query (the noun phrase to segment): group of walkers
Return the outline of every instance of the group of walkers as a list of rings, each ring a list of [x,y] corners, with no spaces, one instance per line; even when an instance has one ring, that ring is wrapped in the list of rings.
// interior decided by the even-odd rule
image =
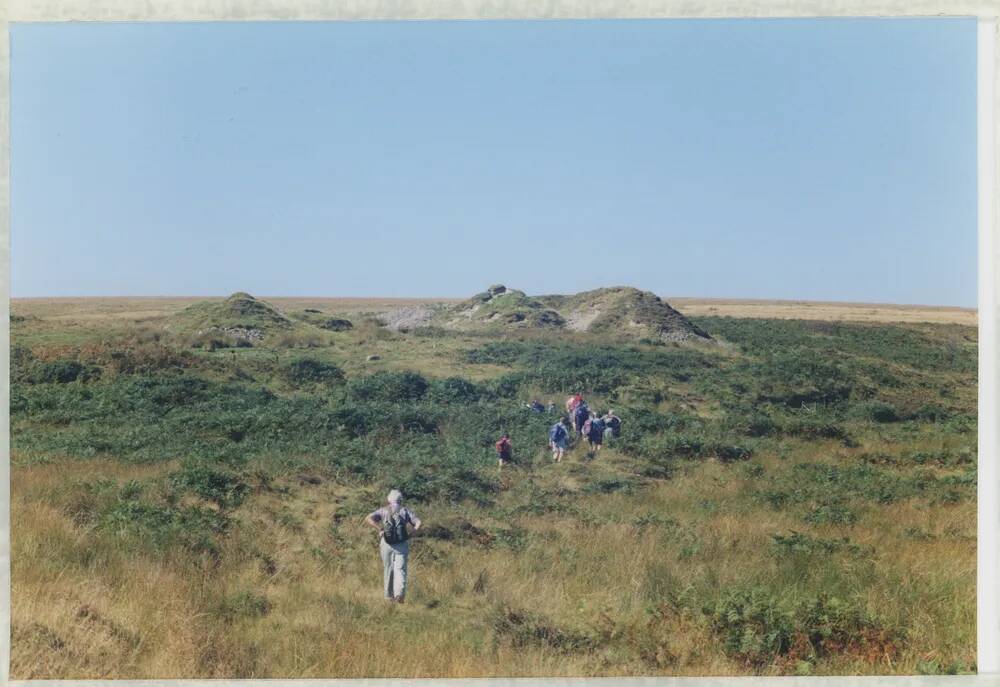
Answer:
[[[610,408],[603,416],[592,412],[582,394],[577,393],[567,399],[565,406],[566,412],[549,430],[549,444],[554,462],[560,462],[573,442],[585,441],[589,448],[589,456],[594,457],[599,453],[605,440],[620,437],[622,420]],[[495,445],[499,466],[502,467],[512,460],[513,448],[509,435],[505,432]],[[556,406],[550,402],[547,407],[538,401],[534,400],[525,407],[536,412],[554,412]]]
[[[411,531],[419,530],[422,524],[420,519],[410,510],[402,505],[403,496],[398,489],[388,492],[386,505],[367,515],[365,522],[378,531],[380,554],[383,566],[384,598],[396,603],[404,603],[407,585],[407,566]],[[591,411],[582,395],[578,393],[567,399],[565,406],[566,412],[549,430],[549,444],[555,462],[559,463],[573,442],[587,441],[590,457],[596,456],[606,439],[620,437],[622,421],[609,409],[602,417]],[[513,460],[513,447],[509,435],[505,432],[495,445],[500,467]],[[551,402],[546,406],[535,400],[525,406],[535,412],[555,412],[555,405]]]

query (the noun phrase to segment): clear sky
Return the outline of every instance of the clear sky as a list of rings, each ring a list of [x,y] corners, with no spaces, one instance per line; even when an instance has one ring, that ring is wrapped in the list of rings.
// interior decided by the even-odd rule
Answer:
[[[12,295],[224,295],[241,289],[262,296],[467,296],[496,281],[533,293],[566,293],[607,285],[632,285],[668,296],[817,299],[975,306],[976,298],[975,23],[973,19],[817,20],[96,24],[12,25]]]

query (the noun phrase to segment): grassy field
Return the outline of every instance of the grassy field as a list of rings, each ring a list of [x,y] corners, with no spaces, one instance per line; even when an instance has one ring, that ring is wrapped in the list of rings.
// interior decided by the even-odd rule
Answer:
[[[397,334],[378,326],[371,313],[421,300],[271,299],[283,311],[310,309],[353,321],[349,331],[290,332],[251,346],[218,346],[168,327],[176,313],[200,299],[25,299],[12,303],[12,671],[13,678],[394,677],[939,673],[975,670],[976,329],[969,311],[872,306],[676,301],[675,305],[720,344],[612,344],[593,334],[520,332],[505,337],[432,328]],[[550,463],[545,430],[557,418],[522,408],[532,397],[558,404],[579,388],[601,412],[611,405],[624,420],[623,436],[593,460],[578,447],[560,464]],[[412,544],[410,595],[403,607],[384,603],[375,534],[361,522],[395,485],[426,524]],[[513,437],[516,463],[498,471],[491,446],[504,429]]]

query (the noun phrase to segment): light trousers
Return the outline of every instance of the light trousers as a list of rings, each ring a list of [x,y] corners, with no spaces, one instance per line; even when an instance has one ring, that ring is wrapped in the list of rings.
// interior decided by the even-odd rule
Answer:
[[[401,598],[405,596],[407,579],[407,564],[409,549],[408,541],[396,544],[387,544],[384,539],[380,539],[380,552],[383,563],[384,579],[384,594],[386,598]]]

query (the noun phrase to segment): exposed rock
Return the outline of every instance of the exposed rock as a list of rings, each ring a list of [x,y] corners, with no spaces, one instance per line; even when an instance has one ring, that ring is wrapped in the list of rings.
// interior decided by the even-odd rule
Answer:
[[[353,323],[349,320],[341,318],[329,318],[318,324],[319,328],[337,332],[349,330],[353,328]]]
[[[228,335],[234,338],[252,342],[257,342],[263,340],[265,334],[259,329],[236,326],[232,327],[223,327],[214,326],[201,330],[196,331],[198,335],[217,333]]]
[[[392,311],[382,314],[378,318],[386,328],[395,331],[404,331],[428,324],[434,316],[435,310],[428,306],[420,305],[402,307]]]

